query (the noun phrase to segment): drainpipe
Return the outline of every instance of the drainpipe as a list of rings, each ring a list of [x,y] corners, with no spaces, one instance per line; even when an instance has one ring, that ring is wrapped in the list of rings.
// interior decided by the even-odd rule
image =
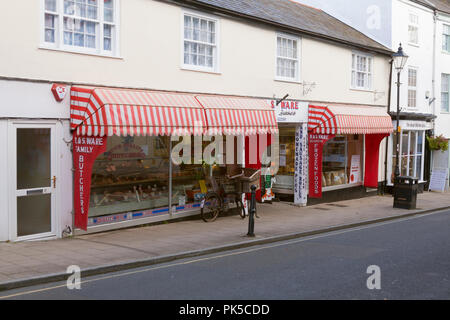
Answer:
[[[432,99],[436,97],[436,90],[435,86],[436,82],[436,56],[437,52],[436,47],[437,41],[436,36],[437,38],[437,10],[434,10],[433,18],[434,20],[433,41],[433,45],[432,72],[432,97],[429,98]],[[436,116],[436,105],[435,100],[432,102],[433,106],[433,110],[432,112],[433,116]],[[433,118],[433,131],[435,131],[435,122]]]
[[[436,47],[437,41],[436,36],[437,38],[437,10],[434,10],[433,15],[434,24],[433,29],[434,27],[433,34],[433,44],[432,71],[432,94],[430,98],[435,100],[431,103],[433,104],[432,111],[433,116],[437,116],[436,113],[436,99],[435,101],[436,94],[436,90],[435,86],[436,82],[436,58],[437,52]],[[433,164],[433,153],[430,149],[430,164],[429,172],[431,171]],[[432,121],[433,135],[437,134],[436,133],[436,126],[435,117]]]

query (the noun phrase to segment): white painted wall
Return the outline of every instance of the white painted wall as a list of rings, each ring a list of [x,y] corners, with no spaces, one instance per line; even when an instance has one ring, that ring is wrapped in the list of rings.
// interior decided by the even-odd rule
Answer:
[[[432,65],[433,53],[433,32],[434,28],[433,15],[433,11],[406,0],[393,0],[392,46],[396,52],[400,42],[404,50],[409,57],[406,65],[401,74],[401,81],[400,104],[401,112],[432,113],[432,106],[429,105],[429,101],[425,97],[426,91],[432,92],[432,83],[433,69]],[[418,72],[417,95],[417,108],[408,108],[408,67],[416,67]],[[409,39],[408,32],[409,16],[410,12],[419,16],[419,42],[418,46],[407,43]],[[392,88],[391,111],[396,112],[397,108],[397,73],[394,68],[392,80]]]
[[[441,76],[443,73],[450,74],[450,54],[443,51],[442,48],[442,41],[443,27],[444,23],[450,26],[450,15],[440,13],[437,20],[436,43],[436,70],[435,95],[436,99],[434,103],[435,105],[435,115],[438,117],[435,121],[435,132],[438,136],[442,134],[445,137],[450,139],[450,113],[444,112],[441,109]]]
[[[73,195],[71,139],[69,116],[70,112],[70,98],[68,94],[62,102],[56,102],[51,91],[51,84],[25,81],[0,80],[0,95],[3,99],[0,103],[0,150],[8,150],[8,123],[16,119],[39,123],[43,121],[50,121],[56,124],[55,136],[56,140],[56,160],[56,170],[57,184],[56,197],[57,201],[55,209],[56,215],[56,234],[59,238],[64,227],[72,225],[72,209]],[[8,203],[16,200],[10,192],[12,183],[8,178],[8,173],[14,166],[6,161],[10,155],[3,151],[0,155],[0,241],[10,240],[9,219],[10,215]]]

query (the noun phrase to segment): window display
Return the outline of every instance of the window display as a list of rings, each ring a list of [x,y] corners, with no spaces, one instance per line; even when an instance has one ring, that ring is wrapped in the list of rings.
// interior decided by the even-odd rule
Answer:
[[[280,152],[279,163],[280,163],[279,168],[278,175],[294,176],[295,170],[295,127],[280,127],[279,140],[279,154]]]
[[[92,172],[91,193],[89,217],[94,217],[116,213],[163,207],[169,205],[168,193],[169,181],[169,138],[160,136],[136,137],[120,137],[114,136],[108,138],[106,152],[99,156],[94,163]]]
[[[362,182],[362,174],[361,170],[363,161],[363,135],[340,135],[326,142],[323,148],[323,162],[322,185],[324,187],[329,187],[333,186],[357,183]]]

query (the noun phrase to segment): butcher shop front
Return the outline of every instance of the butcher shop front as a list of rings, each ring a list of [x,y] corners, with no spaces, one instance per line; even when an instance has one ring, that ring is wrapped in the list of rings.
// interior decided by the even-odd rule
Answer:
[[[196,147],[200,140],[201,150],[218,136],[225,137],[220,154],[226,157],[227,144],[234,143],[235,159],[239,165],[237,158],[244,159],[244,155],[236,150],[245,150],[245,136],[265,135],[277,132],[276,118],[269,102],[263,99],[188,94],[184,93],[129,90],[122,89],[79,87],[71,87],[71,124],[73,132],[74,184],[74,219],[75,233],[94,232],[185,217],[199,213],[201,198],[197,195],[208,191],[206,175],[225,175],[231,166],[217,158],[213,166],[207,167]],[[191,152],[183,151],[182,160],[175,164],[172,157],[180,155],[179,145],[189,147]]]

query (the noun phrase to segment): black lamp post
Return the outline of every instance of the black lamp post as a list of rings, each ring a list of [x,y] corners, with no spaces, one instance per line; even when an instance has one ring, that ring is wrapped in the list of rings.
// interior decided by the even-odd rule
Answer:
[[[397,72],[397,103],[396,126],[396,157],[395,170],[394,174],[395,178],[400,175],[399,162],[399,141],[400,129],[399,125],[400,111],[400,75],[402,70],[406,64],[409,57],[403,51],[401,44],[400,45],[397,52],[392,55],[393,60],[393,64]]]

